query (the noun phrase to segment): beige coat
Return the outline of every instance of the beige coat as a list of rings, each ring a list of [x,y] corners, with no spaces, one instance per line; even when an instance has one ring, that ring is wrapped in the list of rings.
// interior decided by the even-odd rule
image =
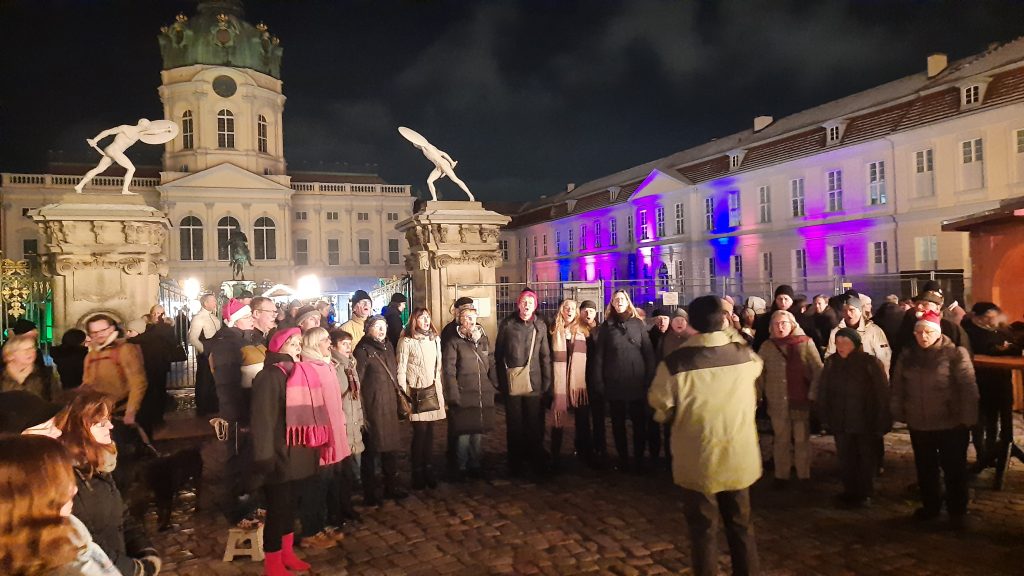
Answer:
[[[340,325],[340,329],[350,334],[353,338],[353,346],[360,342],[365,334],[365,318],[360,318],[352,317],[351,319]]]
[[[436,387],[440,408],[433,411],[410,415],[410,421],[434,421],[446,419],[445,402],[443,394],[442,371],[443,364],[441,354],[440,337],[429,339],[422,337],[410,338],[403,335],[399,341],[397,350],[398,360],[398,370],[397,379],[401,388],[412,397],[413,393],[410,389],[425,388],[432,386]],[[428,362],[424,349],[428,347],[436,351],[432,365],[427,366]]]
[[[672,422],[671,439],[673,476],[675,483],[685,488],[707,494],[745,489],[754,483],[762,474],[761,455],[755,421],[757,398],[755,382],[762,370],[762,361],[735,331],[693,335],[659,364],[648,394],[648,402],[655,411],[654,419],[659,422]]]
[[[760,347],[759,354],[764,363],[764,369],[757,381],[759,393],[764,392],[766,399],[769,416],[773,421],[782,418],[787,418],[789,413],[788,383],[786,377],[786,358],[777,346],[769,339]],[[823,364],[813,339],[809,339],[800,346],[800,355],[803,361],[808,384],[808,393],[822,371]],[[792,334],[804,336],[803,330],[796,326]]]

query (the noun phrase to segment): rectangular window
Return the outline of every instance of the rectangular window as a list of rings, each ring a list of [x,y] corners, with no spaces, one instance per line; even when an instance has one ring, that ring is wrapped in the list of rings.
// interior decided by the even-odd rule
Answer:
[[[609,242],[610,246],[617,246],[617,219],[612,217],[609,221],[609,236],[610,234]]]
[[[832,273],[838,275],[845,275],[845,247],[841,245],[831,247],[832,263]]]
[[[1016,136],[1016,152],[1019,154],[1024,154],[1024,129],[1020,130],[1017,130],[1015,134]]]
[[[547,256],[548,254],[548,239],[547,234],[543,234],[542,239],[543,256]]]
[[[627,217],[627,240],[630,244],[635,241],[633,215],[629,214]]]
[[[510,297],[510,290],[509,286],[510,282],[510,276],[499,276],[498,296],[499,300],[503,302],[507,302]]]
[[[574,236],[573,231],[571,228],[567,231],[568,235],[567,241],[568,243],[568,252],[572,252],[574,248]]]
[[[296,239],[295,244],[295,261],[296,265],[308,265],[308,239]]]
[[[268,153],[268,125],[265,118],[262,115],[258,117],[257,128],[257,133],[258,151],[262,153]]]
[[[387,220],[390,221],[398,221],[399,219],[399,214],[396,212],[388,212],[387,215]]]
[[[294,216],[296,221],[304,221],[308,220],[308,212],[304,211],[296,211]]]
[[[834,170],[827,173],[828,212],[835,212],[842,211],[843,207],[842,186],[842,170]]]
[[[556,254],[562,254],[562,236],[560,230],[555,230],[555,246]]]
[[[601,224],[600,220],[596,220],[593,222],[594,230],[594,239],[593,246],[595,249],[601,247]]]
[[[665,235],[665,212],[664,207],[658,206],[656,209],[656,234],[658,238],[663,238]]]
[[[38,239],[23,239],[23,258],[28,258],[33,257],[38,255]]]
[[[685,233],[685,227],[684,208],[682,203],[676,203],[674,208],[675,214],[675,235],[681,235]]]
[[[538,254],[538,248],[537,235],[533,236],[533,257],[537,258]]]
[[[915,249],[917,262],[922,266],[929,267],[934,267],[938,259],[937,240],[936,236],[915,237]]]
[[[729,223],[729,227],[736,227],[740,226],[741,216],[740,195],[740,191],[730,191],[728,195]]]
[[[875,265],[875,272],[887,272],[888,262],[888,247],[886,241],[877,241],[873,243],[873,261]]]
[[[510,257],[509,256],[509,244],[508,240],[499,240],[499,248],[502,254],[503,261],[509,261]]]
[[[370,264],[370,239],[360,238],[358,241],[358,252],[359,264],[364,265]]]
[[[797,249],[793,251],[793,267],[795,272],[795,276],[799,278],[807,278],[807,264],[806,249]]]
[[[964,93],[964,101],[966,105],[969,105],[977,103],[980,101],[980,85],[972,85],[965,88]]]
[[[183,149],[192,149],[194,146],[194,130],[193,117],[191,111],[187,111],[182,115],[181,129],[183,145]],[[183,172],[187,172],[187,170],[183,170]]]
[[[326,212],[326,220],[331,221],[338,221],[339,219],[339,212],[335,211],[330,211]]]
[[[761,265],[762,277],[767,278],[773,278],[773,257],[771,252],[762,252],[761,255]]]
[[[769,186],[761,186],[759,189],[759,223],[767,223],[771,222],[770,197],[770,190]]]
[[[933,149],[927,149],[925,150],[917,151],[915,154],[915,169],[917,174],[929,173],[933,171]]]
[[[730,271],[731,277],[738,279],[742,278],[743,274],[743,264],[742,255],[736,255],[730,256]]]
[[[793,217],[801,217],[805,216],[805,206],[804,183],[804,179],[802,178],[790,180],[791,200],[791,213]]]
[[[685,277],[685,264],[683,260],[677,260],[675,263],[675,277],[677,281],[677,285],[681,285],[682,281]]]
[[[717,292],[717,281],[716,262],[714,257],[712,257],[707,259],[707,271],[709,283],[709,291],[713,293]]]
[[[399,244],[399,239],[388,239],[388,261],[390,265],[397,265],[400,263]]]
[[[579,240],[579,250],[582,251],[586,250],[587,246],[587,239],[586,237],[587,227],[584,223],[580,225]]]
[[[650,239],[649,228],[647,217],[647,211],[642,209],[639,213],[639,217],[641,240],[646,240]]]
[[[711,232],[714,228],[714,199],[711,197],[707,197],[704,202],[705,210],[705,230]]]
[[[333,266],[340,265],[340,241],[337,239],[328,239],[327,242],[328,265]]]
[[[217,119],[218,135],[218,147],[224,149],[231,149],[235,147],[235,140],[234,117],[227,110],[222,110],[218,115]]]
[[[357,221],[368,221],[369,219],[369,214],[366,212],[360,212],[358,213],[357,214]]]
[[[868,164],[868,175],[870,199],[871,205],[883,205],[887,204],[886,182],[884,161],[876,161]]]
[[[828,128],[828,143],[834,143],[838,141],[840,137],[840,126],[832,126]]]
[[[983,162],[983,150],[982,139],[976,139],[962,142],[963,163],[966,164],[974,162]]]

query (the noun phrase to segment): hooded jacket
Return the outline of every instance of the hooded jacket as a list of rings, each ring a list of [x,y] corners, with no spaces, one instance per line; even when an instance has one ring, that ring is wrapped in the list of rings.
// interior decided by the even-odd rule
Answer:
[[[892,350],[884,331],[876,324],[863,318],[856,329],[861,338],[863,350],[879,359],[888,374],[891,367]],[[825,357],[829,357],[836,352],[835,337],[839,330],[848,327],[845,318],[832,331],[829,336]]]

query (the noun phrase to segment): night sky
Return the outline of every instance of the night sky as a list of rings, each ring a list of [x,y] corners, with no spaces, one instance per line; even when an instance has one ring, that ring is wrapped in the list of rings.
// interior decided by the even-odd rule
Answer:
[[[387,180],[425,190],[423,181],[432,166],[396,132],[397,125],[411,126],[459,161],[458,174],[482,200],[530,199],[560,192],[568,182],[582,183],[749,127],[756,115],[784,116],[924,69],[927,53],[947,52],[951,61],[1024,34],[1024,1],[786,1],[568,2],[302,1],[246,1],[246,20],[266,23],[284,47],[285,153],[291,170],[376,171]],[[180,12],[195,14],[194,0],[0,0],[0,79],[0,171],[43,172],[49,158],[91,162],[97,159],[83,140],[112,125],[163,116],[157,92],[161,63],[156,36]],[[136,145],[128,154],[139,164],[159,164],[160,147]],[[444,179],[438,190],[457,200],[456,188]]]

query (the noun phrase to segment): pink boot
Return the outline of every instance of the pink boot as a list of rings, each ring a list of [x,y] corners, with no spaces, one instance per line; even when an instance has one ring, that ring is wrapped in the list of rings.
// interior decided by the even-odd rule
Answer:
[[[292,576],[292,573],[286,569],[283,560],[283,553],[281,550],[276,552],[266,552],[264,560],[264,576]]]
[[[303,561],[296,556],[293,549],[294,539],[294,533],[288,533],[282,537],[282,548],[281,552],[283,561],[283,565],[287,568],[292,570],[305,571],[310,569],[311,565]]]

